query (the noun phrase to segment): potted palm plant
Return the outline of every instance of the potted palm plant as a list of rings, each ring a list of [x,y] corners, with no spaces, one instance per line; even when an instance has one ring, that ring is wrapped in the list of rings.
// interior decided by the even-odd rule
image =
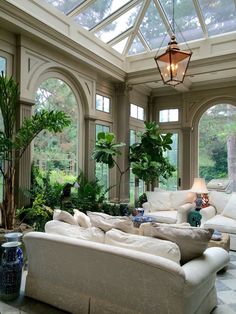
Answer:
[[[3,122],[2,129],[0,129],[0,158],[1,162],[0,167],[0,172],[3,178],[3,184],[4,188],[3,195],[3,200],[1,205],[2,219],[2,224],[4,228],[10,230],[14,228],[15,222],[16,207],[15,200],[15,174],[21,158],[27,148],[32,141],[42,130],[46,129],[52,132],[61,132],[63,128],[70,125],[70,119],[63,111],[53,111],[41,110],[30,117],[25,119],[18,130],[16,124],[17,113],[20,103],[20,94],[18,85],[12,77],[9,78],[2,72],[0,76],[0,108]]]

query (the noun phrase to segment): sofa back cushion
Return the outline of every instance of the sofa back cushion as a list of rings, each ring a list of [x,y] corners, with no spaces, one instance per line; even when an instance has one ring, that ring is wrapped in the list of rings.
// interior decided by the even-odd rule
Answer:
[[[232,193],[230,198],[225,207],[222,213],[222,215],[233,219],[236,220],[236,193]]]
[[[154,223],[150,223],[142,225],[142,232],[144,236],[156,237],[160,239],[171,241],[175,243],[179,246],[181,254],[181,265],[197,257],[201,256],[207,247],[208,243],[211,238],[214,229],[211,230],[183,225],[170,225]]]
[[[217,212],[217,214],[221,214],[223,211],[231,196],[231,194],[228,194],[224,192],[214,191],[210,191],[209,196],[209,204],[215,207]]]
[[[178,209],[178,207],[188,203],[194,203],[194,202],[196,198],[196,193],[192,192],[188,190],[177,190],[179,191],[175,191],[171,192],[170,198],[171,200],[171,205],[174,209]]]
[[[45,231],[46,233],[57,234],[69,237],[74,238],[102,243],[104,243],[105,235],[103,231],[98,228],[95,227],[87,228],[80,227],[79,225],[73,225],[60,221],[53,220],[48,222],[45,225]]]
[[[97,227],[101,229],[106,232],[113,228],[115,228],[123,231],[132,233],[134,228],[133,225],[132,219],[130,217],[122,216],[112,216],[104,213],[98,212],[93,212],[87,211],[87,215],[89,216],[92,226]]]
[[[170,191],[147,191],[146,194],[148,203],[150,204],[150,208],[151,212],[156,211],[165,210],[173,210],[172,206],[171,205],[171,201],[170,197],[171,193]]]
[[[116,229],[112,229],[106,233],[105,238],[105,243],[108,244],[120,247],[147,253],[158,256],[166,258],[178,263],[180,262],[180,252],[179,248],[175,243],[168,241],[155,238],[147,237],[138,235],[128,234]]]

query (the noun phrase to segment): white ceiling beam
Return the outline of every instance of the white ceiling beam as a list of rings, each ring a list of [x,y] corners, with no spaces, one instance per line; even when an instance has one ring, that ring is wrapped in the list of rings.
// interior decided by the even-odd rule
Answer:
[[[204,19],[200,5],[198,0],[193,0],[193,3],[198,17],[201,27],[206,38],[209,38],[208,33]]]
[[[95,26],[89,30],[89,31],[94,33],[100,30],[110,23],[117,19],[117,18],[121,16],[136,5],[142,1],[143,0],[136,0],[129,2],[123,6],[119,9],[114,12],[110,15]]]
[[[146,13],[148,7],[150,3],[150,0],[148,0],[144,2],[137,17],[136,21],[133,27],[133,31],[126,44],[124,51],[124,55],[126,55],[128,52],[132,44],[134,39],[138,32],[140,25],[141,24],[144,17]]]
[[[151,49],[149,45],[148,44],[140,31],[138,31],[138,34],[137,34],[141,42],[146,49],[147,51],[151,51]]]
[[[77,15],[82,11],[86,9],[96,1],[97,0],[89,0],[82,2],[79,6],[75,7],[73,10],[72,9],[68,15],[67,13],[67,16],[72,17],[76,16]]]
[[[171,24],[166,15],[161,5],[158,0],[153,0],[156,7],[165,26],[170,37],[171,37],[172,33],[171,28]]]

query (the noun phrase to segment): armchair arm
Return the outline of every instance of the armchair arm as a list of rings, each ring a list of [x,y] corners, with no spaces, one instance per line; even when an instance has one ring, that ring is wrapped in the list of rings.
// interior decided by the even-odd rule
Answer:
[[[150,203],[148,202],[146,202],[142,204],[142,206],[144,210],[144,215],[151,212],[150,207],[151,209]]]
[[[179,224],[189,221],[187,220],[188,216],[188,212],[189,213],[191,209],[195,208],[195,203],[186,203],[186,204],[179,206],[177,210],[177,222],[175,223]]]
[[[216,215],[216,210],[214,206],[209,206],[204,208],[203,207],[200,211],[201,216],[202,214],[201,225],[202,226],[203,226],[205,222]]]

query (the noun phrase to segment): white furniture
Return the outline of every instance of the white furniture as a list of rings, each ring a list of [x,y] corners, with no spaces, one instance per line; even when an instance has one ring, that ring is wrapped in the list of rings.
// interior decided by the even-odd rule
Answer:
[[[179,224],[180,223],[187,222],[188,213],[192,209],[196,207],[194,202],[196,198],[196,193],[191,192],[190,190],[168,191],[162,190],[158,188],[155,188],[154,191],[148,191],[144,193],[146,193],[148,202],[143,203],[144,213],[145,216],[151,216],[155,220],[162,223],[175,223]]]
[[[26,295],[72,313],[85,314],[116,314],[140,314],[144,313],[173,314],[179,313],[184,314],[209,314],[217,304],[215,284],[216,272],[226,266],[229,261],[228,253],[220,248],[208,248],[203,255],[181,266],[177,263],[165,258],[124,248],[52,234],[32,232],[25,235],[24,240],[27,249],[29,266],[26,281]]]
[[[200,212],[202,216],[201,223],[201,227],[214,229],[230,235],[230,250],[236,250],[236,193],[227,194],[227,193],[216,191],[210,191],[209,196],[209,202],[210,206],[203,208]]]

